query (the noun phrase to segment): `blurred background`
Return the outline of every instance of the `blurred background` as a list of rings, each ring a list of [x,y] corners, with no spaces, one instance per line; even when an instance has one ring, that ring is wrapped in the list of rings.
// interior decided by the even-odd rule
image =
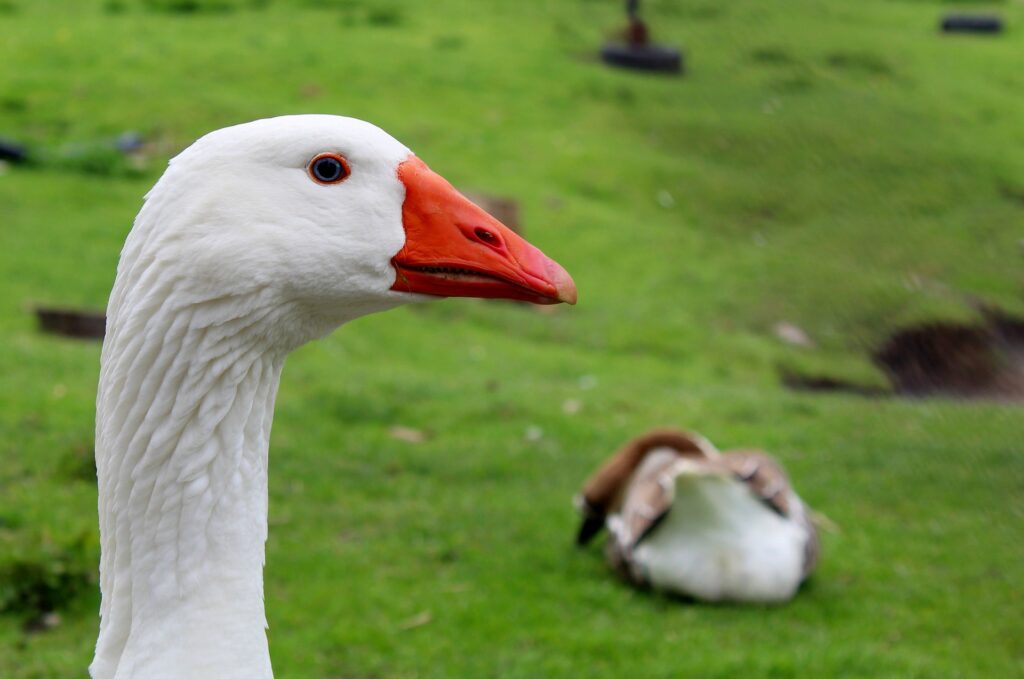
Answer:
[[[1024,3],[909,0],[788,1],[650,0],[640,8],[653,40],[684,51],[685,73],[650,73],[610,67],[598,57],[602,44],[619,41],[627,21],[620,1],[376,0],[0,0],[0,492],[0,677],[84,677],[98,625],[98,539],[92,433],[100,342],[42,332],[37,309],[104,310],[124,238],[144,195],[173,155],[211,129],[262,117],[307,111],[350,115],[381,125],[463,190],[510,201],[521,232],[572,272],[581,294],[578,307],[543,308],[455,299],[363,319],[293,354],[285,368],[272,437],[266,595],[275,670],[279,677],[671,677],[682,676],[1003,677],[1024,675],[1024,432],[1019,401],[1024,384]],[[781,607],[700,606],[632,590],[608,574],[598,548],[576,550],[571,499],[590,470],[624,440],[658,424],[696,429],[722,447],[762,446],[783,461],[804,498],[827,517],[821,567],[792,603]],[[942,18],[958,10],[1001,17],[999,33],[944,33]]]

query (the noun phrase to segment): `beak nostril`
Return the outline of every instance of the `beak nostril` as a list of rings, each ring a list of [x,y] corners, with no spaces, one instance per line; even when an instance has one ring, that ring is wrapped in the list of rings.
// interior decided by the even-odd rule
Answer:
[[[479,240],[485,244],[495,247],[500,247],[502,244],[500,237],[491,231],[480,227],[474,228],[474,233]]]

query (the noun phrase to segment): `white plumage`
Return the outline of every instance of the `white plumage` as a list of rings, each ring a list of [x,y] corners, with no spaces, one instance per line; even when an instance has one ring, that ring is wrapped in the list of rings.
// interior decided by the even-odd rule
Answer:
[[[817,535],[807,509],[776,462],[759,451],[738,451],[722,454],[701,436],[671,431],[654,431],[630,441],[589,479],[579,500],[584,516],[577,542],[585,544],[605,525],[610,530],[605,554],[613,568],[632,583],[707,601],[780,602],[791,598],[816,564],[818,546]]]
[[[548,303],[575,300],[575,289],[566,272],[463,198],[391,136],[357,119],[310,115],[261,120],[211,133],[177,156],[149,194],[124,247],[110,301],[97,400],[96,446],[101,537],[101,626],[91,673],[95,679],[258,679],[272,676],[265,630],[262,571],[267,525],[267,452],[275,396],[286,353],[356,317],[436,294],[509,297]],[[352,174],[328,185],[312,178],[311,160],[326,152],[345,159]]]

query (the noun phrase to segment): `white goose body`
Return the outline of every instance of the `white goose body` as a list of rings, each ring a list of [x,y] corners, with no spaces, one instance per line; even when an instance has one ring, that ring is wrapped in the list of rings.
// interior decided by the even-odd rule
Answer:
[[[668,468],[659,482],[671,487],[672,507],[660,524],[632,551],[631,566],[656,589],[686,594],[707,601],[775,602],[789,599],[801,583],[808,535],[803,525],[769,508],[741,481],[681,458]],[[623,533],[623,525],[616,514],[608,520],[615,540],[626,545],[633,537]]]
[[[286,116],[212,132],[177,157],[149,194],[123,249],[109,305],[97,400],[96,444],[101,538],[101,626],[91,673],[94,679],[258,679],[272,676],[266,633],[262,573],[267,526],[268,445],[275,397],[285,356],[293,349],[357,317],[435,295],[507,297],[545,303],[575,300],[575,289],[566,272],[466,200],[393,138],[367,122],[332,116]]]
[[[633,440],[593,476],[584,490],[583,503],[587,514],[580,535],[580,543],[588,541],[604,522],[609,530],[606,554],[613,568],[634,583],[707,601],[774,603],[790,599],[813,568],[817,557],[817,536],[803,502],[790,487],[780,467],[762,452],[744,451],[721,454],[707,441],[696,435],[660,431]]]

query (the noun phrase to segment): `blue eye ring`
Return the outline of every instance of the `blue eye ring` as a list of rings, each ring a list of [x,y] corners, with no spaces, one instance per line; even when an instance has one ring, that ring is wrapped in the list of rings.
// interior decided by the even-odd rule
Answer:
[[[311,179],[320,184],[327,185],[340,183],[350,175],[351,169],[346,159],[337,153],[322,153],[312,158],[307,167],[307,171]]]

